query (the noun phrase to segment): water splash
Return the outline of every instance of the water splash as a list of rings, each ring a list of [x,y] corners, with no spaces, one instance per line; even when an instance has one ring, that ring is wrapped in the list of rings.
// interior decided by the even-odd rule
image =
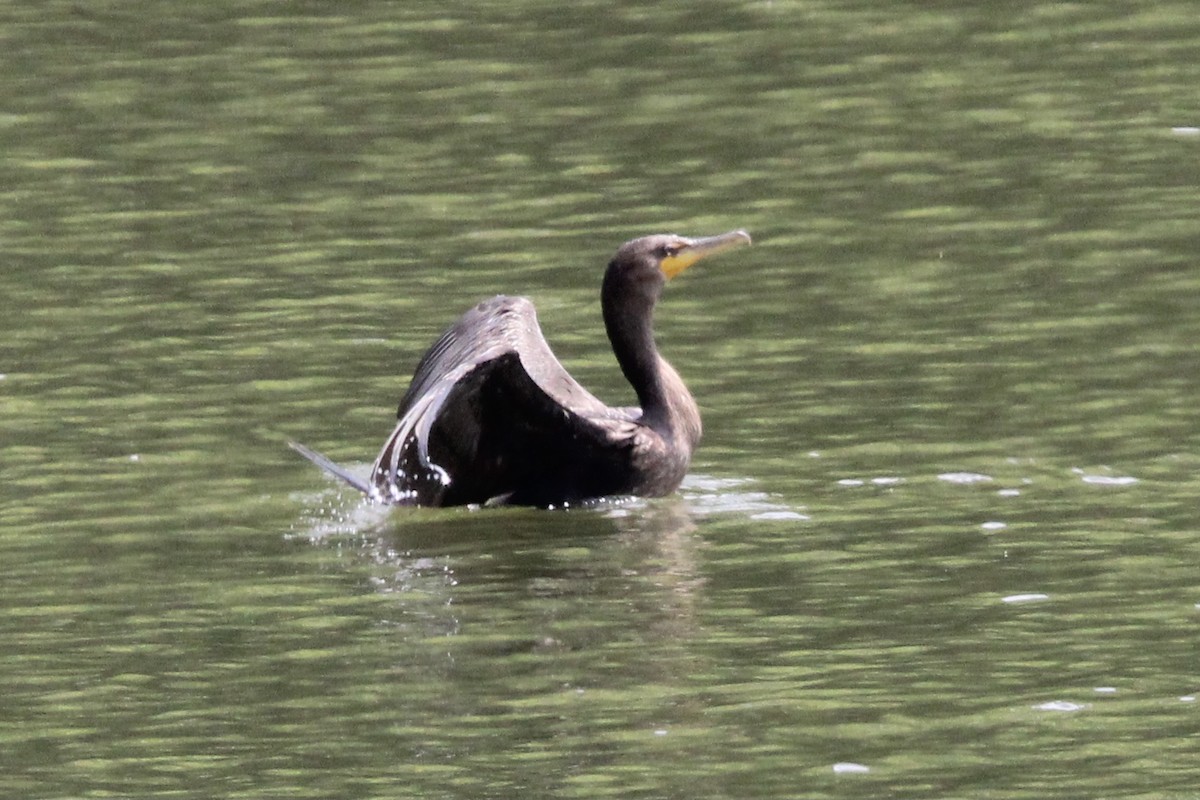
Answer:
[[[331,479],[329,488],[314,492],[293,493],[292,497],[307,510],[292,534],[316,541],[334,536],[356,535],[378,529],[385,524],[388,514],[388,507],[370,500],[359,493]],[[369,473],[370,465],[346,465],[348,470],[356,474]]]

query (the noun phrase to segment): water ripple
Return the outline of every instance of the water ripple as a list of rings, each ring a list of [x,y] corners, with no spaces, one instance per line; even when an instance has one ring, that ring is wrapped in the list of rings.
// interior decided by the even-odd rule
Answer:
[[[811,518],[767,493],[747,489],[753,482],[746,478],[721,478],[703,475],[690,475],[685,478],[680,491],[690,512],[697,515],[730,514],[742,514],[756,520],[771,520],[804,521]]]
[[[970,484],[987,482],[991,482],[994,478],[984,474],[969,472],[950,472],[937,475],[938,479],[947,482],[957,484]]]

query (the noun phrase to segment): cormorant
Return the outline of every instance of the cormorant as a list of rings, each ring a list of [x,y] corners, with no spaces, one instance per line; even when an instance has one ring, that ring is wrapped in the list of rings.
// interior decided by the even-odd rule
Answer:
[[[666,282],[702,258],[752,241],[746,231],[739,230],[716,236],[692,239],[670,234],[641,237],[623,244],[609,263],[602,283],[601,302],[606,331],[621,369],[638,396],[639,408],[608,407],[576,382],[554,356],[541,331],[532,302],[523,297],[495,296],[467,311],[423,356],[398,409],[399,420],[365,480],[298,442],[288,443],[298,452],[377,502],[396,505],[446,506],[467,504],[561,506],[609,496],[662,496],[674,491],[681,483],[701,434],[700,410],[678,374],[658,352],[653,335],[653,311]]]

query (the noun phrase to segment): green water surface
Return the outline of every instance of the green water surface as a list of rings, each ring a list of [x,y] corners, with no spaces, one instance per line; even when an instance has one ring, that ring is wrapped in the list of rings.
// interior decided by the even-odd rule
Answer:
[[[1200,515],[1200,16],[1191,2],[519,2],[48,2],[0,5],[0,797],[23,798],[1156,798],[1197,796]],[[285,448],[296,437],[358,468],[374,458],[414,363],[441,329],[478,299],[500,292],[532,296],[554,349],[583,383],[614,405],[633,402],[603,338],[597,287],[606,258],[623,240],[649,232],[712,233],[748,228],[756,246],[703,264],[671,284],[658,314],[659,341],[702,405],[706,434],[685,486],[675,497],[561,511],[373,510]]]

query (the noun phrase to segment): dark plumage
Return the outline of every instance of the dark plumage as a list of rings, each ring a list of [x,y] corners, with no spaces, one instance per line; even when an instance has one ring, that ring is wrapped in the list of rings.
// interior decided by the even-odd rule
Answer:
[[[301,444],[291,443],[298,452],[379,502],[398,505],[442,506],[472,504],[564,505],[612,495],[660,496],[675,491],[684,476],[702,431],[698,407],[677,373],[658,353],[653,336],[653,312],[666,280],[704,257],[751,241],[743,230],[692,240],[674,235],[647,236],[622,245],[606,268],[601,297],[605,327],[619,365],[636,392],[640,408],[616,408],[605,405],[574,380],[555,357],[540,330],[533,304],[526,298],[499,296],[483,301],[463,315],[424,355],[399,406],[399,421],[365,481]]]

